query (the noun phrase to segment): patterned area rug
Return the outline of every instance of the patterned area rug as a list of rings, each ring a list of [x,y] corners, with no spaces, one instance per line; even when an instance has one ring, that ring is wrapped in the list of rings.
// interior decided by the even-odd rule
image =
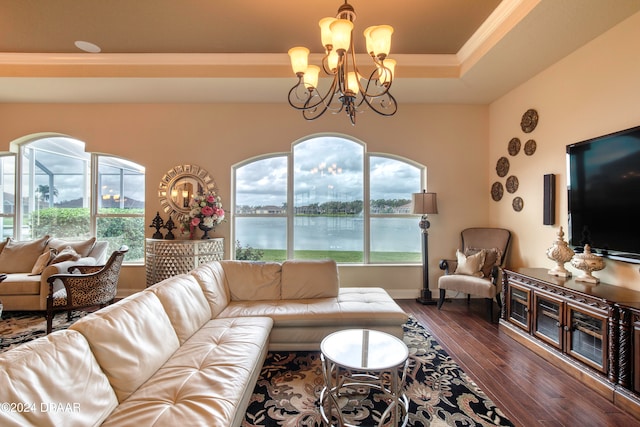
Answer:
[[[3,312],[0,321],[0,352],[4,352],[18,345],[46,335],[46,320],[44,312],[38,312],[27,311],[23,312]],[[66,312],[60,312],[55,315],[53,322],[53,331],[59,330],[67,328],[77,320],[88,313],[85,311],[73,311],[71,321],[67,321],[67,316]]]
[[[405,326],[404,340],[409,349],[410,362],[404,391],[409,400],[408,426],[424,427],[459,426],[514,426],[511,422],[461,369],[420,324],[411,318]],[[324,384],[319,352],[270,352],[268,356],[254,391],[243,425],[245,427],[261,426],[270,427],[314,427],[323,425],[318,408],[318,399]],[[377,424],[385,407],[377,393],[363,389],[343,399],[341,403],[346,422],[358,426],[372,426]]]

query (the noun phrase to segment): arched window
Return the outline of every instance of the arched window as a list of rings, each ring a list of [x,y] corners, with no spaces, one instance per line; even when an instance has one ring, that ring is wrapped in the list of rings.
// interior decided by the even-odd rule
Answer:
[[[368,153],[363,143],[341,136],[313,136],[295,143],[290,153],[273,154],[243,162],[233,167],[234,198],[233,235],[236,241],[235,259],[271,260],[278,261],[286,259],[332,258],[341,263],[415,263],[421,261],[421,241],[417,218],[411,214],[411,195],[424,187],[426,168],[409,160],[386,154]]]
[[[145,173],[143,167],[128,160],[108,155],[85,152],[84,143],[75,139],[61,136],[51,136],[31,140],[20,144],[18,156],[8,153],[0,157],[4,208],[2,213],[3,237],[11,236],[19,240],[28,240],[47,235],[74,240],[84,239],[93,236],[109,242],[109,251],[115,250],[122,244],[127,244],[130,249],[126,261],[130,263],[144,261],[144,237]]]

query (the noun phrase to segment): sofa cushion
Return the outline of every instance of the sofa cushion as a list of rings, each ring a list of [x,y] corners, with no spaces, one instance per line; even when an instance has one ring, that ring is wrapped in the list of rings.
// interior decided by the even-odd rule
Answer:
[[[62,249],[58,251],[54,258],[51,260],[50,264],[55,264],[66,261],[78,261],[81,257],[71,246],[67,246]]]
[[[39,256],[31,270],[31,275],[40,275],[49,263],[55,258],[57,251],[53,249],[48,249],[50,250],[45,249],[45,251]]]
[[[39,239],[30,241],[23,241],[19,242],[11,239],[7,241],[5,246],[0,255],[0,272],[5,273],[30,273],[38,258],[43,253],[50,236],[45,236]]]
[[[280,285],[281,275],[281,264],[276,262],[260,262],[232,261],[226,260],[220,262],[224,270],[226,280],[232,301],[257,300],[271,300],[280,299],[281,295],[281,289]]]
[[[174,328],[181,345],[207,322],[211,319],[211,312],[207,301],[200,286],[194,277],[190,275],[180,275],[157,283],[146,290],[155,293],[161,302]]]
[[[99,426],[116,407],[118,403],[114,392],[92,353],[89,344],[79,332],[67,330],[53,333],[33,341],[26,343],[0,355],[0,402],[33,405],[28,407],[29,411],[20,411],[0,410],[0,426]]]
[[[13,273],[7,275],[7,278],[0,283],[0,295],[39,295],[41,287],[41,280],[40,276],[36,276],[25,273]]]
[[[94,247],[96,243],[96,239],[97,238],[93,237],[86,240],[78,241],[70,241],[65,239],[53,238],[49,241],[48,246],[51,248],[55,249],[59,252],[68,246],[69,246],[82,257],[86,257],[90,254]]]
[[[224,277],[224,271],[218,260],[210,263],[202,265],[191,271],[190,273],[196,280],[199,284],[208,303],[211,311],[211,318],[216,318],[220,313],[226,307],[230,300],[229,290]]]
[[[294,299],[337,297],[339,289],[339,279],[337,266],[335,260],[287,260],[282,263],[282,289],[281,294],[283,300]]]
[[[208,322],[179,348],[167,363],[117,408],[102,426],[200,426],[233,427],[242,425],[258,377],[267,353],[267,343],[272,324],[269,318],[247,318],[243,319],[214,319]]]
[[[120,403],[150,378],[171,356],[179,347],[179,340],[167,315],[158,297],[153,292],[139,292],[103,309],[88,315],[74,323],[70,328],[82,333],[88,341],[98,362],[114,389]]]

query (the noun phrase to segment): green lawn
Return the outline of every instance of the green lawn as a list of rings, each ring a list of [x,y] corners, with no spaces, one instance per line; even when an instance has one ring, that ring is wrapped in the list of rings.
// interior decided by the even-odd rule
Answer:
[[[309,250],[295,251],[295,259],[317,259],[330,258],[334,259],[339,263],[363,263],[363,253],[358,251],[331,251]],[[370,261],[377,263],[396,263],[417,262],[421,262],[421,253],[409,252],[372,252]],[[267,261],[283,261],[287,259],[286,250],[280,250],[262,249],[263,255],[262,260]]]

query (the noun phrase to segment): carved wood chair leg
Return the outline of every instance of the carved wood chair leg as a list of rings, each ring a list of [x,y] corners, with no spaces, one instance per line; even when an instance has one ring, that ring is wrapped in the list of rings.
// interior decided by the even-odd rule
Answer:
[[[497,293],[496,296],[496,301],[498,305],[499,308],[502,309],[502,304],[501,297],[500,293]]]
[[[47,334],[51,333],[52,329],[52,324],[54,313],[48,310],[46,316],[47,327],[46,328],[46,334]]]
[[[437,308],[440,309],[444,302],[444,301],[446,294],[446,290],[444,289],[440,289],[439,292],[439,299],[437,304]]]

